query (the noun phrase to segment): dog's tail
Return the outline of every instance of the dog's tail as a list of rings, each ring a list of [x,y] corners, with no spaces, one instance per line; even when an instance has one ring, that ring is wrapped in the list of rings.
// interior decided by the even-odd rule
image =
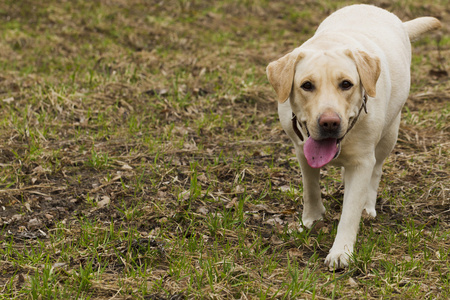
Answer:
[[[418,39],[420,35],[426,32],[433,30],[439,29],[441,26],[441,24],[439,20],[433,17],[420,17],[403,23],[404,26],[409,36],[411,42],[417,39]]]

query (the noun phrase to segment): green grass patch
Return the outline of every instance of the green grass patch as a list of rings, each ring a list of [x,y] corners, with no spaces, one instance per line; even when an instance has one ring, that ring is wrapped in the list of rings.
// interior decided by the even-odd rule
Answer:
[[[343,193],[340,170],[332,168],[323,171],[321,183],[327,214],[309,231],[299,227],[303,190],[300,171],[291,144],[279,125],[274,93],[265,76],[266,65],[309,38],[319,23],[332,11],[355,1],[304,1],[294,5],[288,1],[180,1],[159,3],[103,1],[36,2],[7,1],[0,4],[0,142],[0,299],[182,299],[201,298],[230,299],[427,298],[446,299],[450,297],[448,191],[449,180],[448,103],[449,84],[443,72],[449,48],[449,24],[444,20],[440,36],[431,35],[413,44],[411,95],[404,110],[398,144],[386,163],[380,186],[376,220],[362,219],[354,256],[348,270],[331,273],[323,263],[336,234]],[[441,16],[448,2],[407,0],[382,4],[405,20],[424,15]]]

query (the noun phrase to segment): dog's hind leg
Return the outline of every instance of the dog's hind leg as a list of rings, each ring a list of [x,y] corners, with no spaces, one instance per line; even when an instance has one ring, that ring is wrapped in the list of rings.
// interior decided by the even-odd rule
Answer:
[[[398,135],[398,130],[400,122],[400,113],[394,121],[386,135],[381,139],[376,148],[376,163],[373,170],[370,185],[368,196],[366,200],[366,203],[364,208],[369,216],[376,217],[376,211],[375,207],[376,205],[377,193],[382,173],[382,167],[385,160],[393,149],[396,143]]]

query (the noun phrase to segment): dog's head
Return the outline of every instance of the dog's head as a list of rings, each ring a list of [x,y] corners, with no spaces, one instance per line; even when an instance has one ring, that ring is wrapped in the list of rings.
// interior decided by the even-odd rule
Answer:
[[[267,68],[267,74],[269,81],[277,93],[278,100],[281,104],[289,98],[293,112],[297,115],[298,121],[307,128],[311,138],[306,141],[304,149],[308,146],[312,145],[316,152],[321,152],[325,155],[325,141],[330,149],[327,153],[332,156],[329,152],[335,150],[329,145],[335,141],[337,149],[340,140],[345,134],[352,121],[356,116],[360,107],[364,91],[371,97],[376,97],[376,83],[380,74],[380,59],[360,50],[343,49],[328,51],[315,51],[298,49],[269,64]],[[315,165],[321,165],[323,161]]]

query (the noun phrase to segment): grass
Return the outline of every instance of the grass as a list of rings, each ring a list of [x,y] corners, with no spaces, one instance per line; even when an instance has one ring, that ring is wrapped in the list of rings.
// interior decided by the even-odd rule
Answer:
[[[0,299],[174,299],[213,298],[220,299],[425,298],[447,299],[450,295],[448,186],[449,176],[448,76],[443,73],[449,50],[449,23],[444,20],[438,39],[434,33],[413,44],[412,91],[404,111],[398,144],[386,163],[380,186],[376,220],[363,219],[352,263],[345,271],[331,272],[322,264],[334,239],[344,191],[338,169],[323,170],[321,183],[327,214],[312,230],[300,230],[299,212],[302,207],[302,179],[291,144],[278,122],[275,95],[265,76],[266,65],[310,37],[321,20],[334,10],[353,1],[289,1],[170,1],[162,3],[139,1],[44,1],[4,1],[0,6],[0,246]],[[448,2],[407,0],[381,4],[405,20],[424,15],[442,16]]]

